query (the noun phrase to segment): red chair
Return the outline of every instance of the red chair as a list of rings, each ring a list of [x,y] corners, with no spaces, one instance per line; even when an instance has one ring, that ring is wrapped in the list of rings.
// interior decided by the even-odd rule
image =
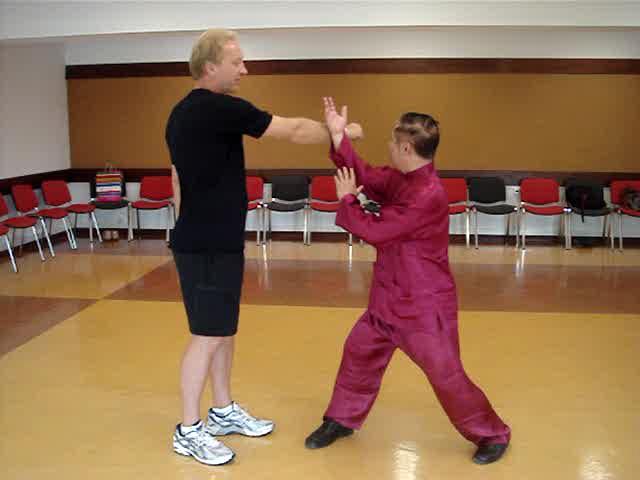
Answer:
[[[246,186],[248,201],[248,211],[256,211],[258,221],[258,225],[256,231],[256,245],[261,245],[261,235],[264,229],[264,214],[263,210],[264,206],[264,181],[261,177],[253,176],[246,176]]]
[[[140,210],[149,211],[158,210],[167,208],[166,241],[169,242],[169,234],[171,223],[171,215],[173,209],[173,218],[175,223],[175,212],[172,201],[173,191],[170,176],[148,176],[141,179],[140,196],[141,200],[131,202],[131,208],[136,211],[137,219],[137,227],[141,238]],[[133,231],[131,219],[129,221],[129,241],[133,240]]]
[[[89,234],[90,242],[93,243],[93,228],[95,228],[99,242],[102,242],[101,234],[98,225],[96,217],[94,212],[96,208],[94,205],[86,203],[78,203],[68,205],[72,200],[67,183],[63,180],[48,180],[43,182],[41,187],[46,204],[55,207],[63,207],[66,211],[75,215],[74,220],[74,229],[77,229],[77,223],[78,215],[85,214],[89,216]]]
[[[10,242],[7,235],[9,233],[10,229],[4,225],[0,223],[0,236],[4,239],[10,259],[12,267],[14,272],[17,273],[17,266],[15,262],[15,258],[14,258]]]
[[[5,242],[10,259],[13,270],[16,274],[18,272],[17,267],[11,246],[10,242],[7,235],[9,233],[10,229],[2,223],[0,223],[0,237],[3,237]],[[3,196],[0,193],[0,216],[5,216],[8,212]]]
[[[569,221],[571,209],[560,203],[560,188],[557,180],[546,178],[526,178],[521,181],[520,186],[520,199],[521,199],[519,228],[522,239],[522,249],[526,250],[526,214],[554,217],[562,214],[561,230],[560,234],[565,236],[565,249],[569,249],[569,227],[570,229]]]
[[[617,213],[618,223],[619,245],[619,249],[623,251],[623,231],[622,227],[623,221],[623,215],[624,215],[634,218],[640,218],[640,212],[629,208],[623,205],[622,195],[625,189],[629,188],[640,191],[640,180],[617,180],[610,183],[611,201],[614,207],[614,212]]]
[[[53,208],[39,209],[39,202],[31,185],[22,184],[12,186],[11,190],[16,208],[21,214],[37,217],[41,222],[46,240],[52,257],[56,256],[50,239],[49,232],[53,220],[62,220],[63,222],[68,241],[71,249],[76,249],[75,238],[72,233],[66,220],[68,216],[68,212],[63,208]],[[49,230],[46,225],[45,219],[49,220]]]
[[[449,209],[449,216],[464,214],[465,218],[465,230],[466,246],[470,247],[470,219],[469,206],[467,202],[468,198],[466,180],[463,178],[442,178],[441,180],[448,197]]]
[[[311,245],[311,220],[312,212],[331,213],[337,212],[340,206],[336,191],[335,181],[332,176],[313,176],[311,183],[311,193],[310,208],[305,210],[305,214],[309,216],[307,223],[309,227],[307,234],[306,244]],[[352,246],[353,237],[351,233],[347,231],[348,235],[348,245]]]
[[[19,216],[6,219],[4,221],[0,221],[0,236],[4,236],[14,272],[18,272],[17,266],[15,260],[8,237],[6,236],[10,229],[19,229],[21,230],[29,228],[31,229],[38,248],[39,254],[42,261],[46,261],[45,260],[39,240],[38,233],[35,227],[38,221],[34,218],[29,216]],[[0,194],[0,217],[6,216],[9,212],[5,202],[4,197]],[[13,230],[12,232],[12,242],[13,240]],[[21,247],[22,243],[23,237],[21,240]]]

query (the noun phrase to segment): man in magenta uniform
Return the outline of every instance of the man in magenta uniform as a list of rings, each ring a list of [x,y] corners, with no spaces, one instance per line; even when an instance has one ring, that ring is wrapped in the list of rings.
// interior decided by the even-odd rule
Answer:
[[[459,432],[478,447],[473,459],[478,464],[492,463],[502,457],[510,440],[510,429],[497,415],[484,394],[466,375],[461,362],[459,348],[456,287],[448,264],[448,200],[432,163],[440,139],[438,124],[429,114],[405,113],[394,127],[389,149],[393,167],[372,168],[357,156],[344,132],[346,124],[346,106],[339,115],[331,99],[325,99],[326,122],[332,136],[331,158],[337,166],[336,185],[341,204],[335,223],[377,248],[377,254],[368,308],[353,328],[345,343],[343,356],[330,404],[324,416],[324,423],[307,438],[305,443],[308,448],[322,448],[361,427],[377,396],[384,372],[396,348],[401,349],[424,371],[450,420]],[[363,211],[356,196],[362,190],[370,199],[383,204],[378,216]]]

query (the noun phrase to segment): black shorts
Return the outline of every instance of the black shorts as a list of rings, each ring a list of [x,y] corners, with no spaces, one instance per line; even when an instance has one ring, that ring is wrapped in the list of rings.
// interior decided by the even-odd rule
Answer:
[[[197,253],[189,253],[173,252],[191,333],[195,335],[206,336],[232,336],[236,334],[238,326],[239,308],[244,269],[244,253],[211,252]]]

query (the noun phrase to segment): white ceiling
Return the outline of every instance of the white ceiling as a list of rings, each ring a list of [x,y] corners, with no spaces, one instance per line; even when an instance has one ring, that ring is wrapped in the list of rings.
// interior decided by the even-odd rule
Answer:
[[[31,0],[0,0],[0,45],[13,46],[55,43],[64,47],[66,64],[185,61],[197,34],[208,27],[219,26],[239,30],[247,59],[455,57],[640,58],[640,0],[623,1],[609,0],[530,0],[316,1],[244,1],[168,1],[77,0],[73,1]]]
[[[388,1],[384,0],[354,1],[273,1],[269,0],[201,1],[137,1],[99,0],[79,1],[25,0],[0,0],[0,40],[47,38],[109,34],[200,31],[214,25],[237,29],[331,27],[468,26],[571,27],[640,27],[640,0],[619,1],[615,0],[458,0]]]

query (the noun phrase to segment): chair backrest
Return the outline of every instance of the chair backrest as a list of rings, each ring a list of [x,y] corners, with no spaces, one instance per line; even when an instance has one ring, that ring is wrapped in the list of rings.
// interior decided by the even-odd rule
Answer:
[[[261,177],[253,176],[246,176],[246,187],[248,199],[249,202],[260,200],[264,199],[264,181]]]
[[[147,176],[142,178],[140,190],[140,198],[143,198],[156,201],[166,200],[172,197],[173,195],[172,185],[170,176]]]
[[[44,199],[46,204],[52,206],[59,206],[71,202],[71,196],[67,184],[64,180],[47,180],[42,182],[41,186]]]
[[[611,201],[613,204],[620,205],[622,201],[621,196],[622,193],[625,189],[630,188],[635,190],[640,191],[640,180],[615,180],[610,183],[611,197]]]
[[[313,176],[311,183],[311,199],[327,202],[337,202],[338,200],[335,182],[334,178],[331,176]]]
[[[559,185],[556,180],[548,178],[524,178],[520,184],[520,197],[522,202],[539,205],[555,203],[559,202]]]
[[[506,192],[505,183],[503,179],[499,177],[475,177],[469,179],[468,185],[469,193],[469,200],[473,202],[482,203],[487,203],[506,202]]]
[[[37,208],[39,204],[39,202],[31,185],[25,184],[18,184],[11,187],[12,196],[17,210],[22,213],[30,212]]]
[[[4,197],[0,192],[0,217],[1,217],[8,214],[9,212],[8,208],[4,199]]]
[[[604,200],[604,187],[602,183],[593,180],[573,178],[570,178],[565,181],[565,199],[567,204],[581,210],[598,210],[606,207],[606,203]]]
[[[464,178],[442,178],[441,180],[448,197],[448,203],[450,204],[467,201],[467,186],[466,182]]]
[[[297,175],[277,175],[271,177],[272,189],[272,198],[290,202],[307,200],[309,196],[309,185],[307,176]]]

